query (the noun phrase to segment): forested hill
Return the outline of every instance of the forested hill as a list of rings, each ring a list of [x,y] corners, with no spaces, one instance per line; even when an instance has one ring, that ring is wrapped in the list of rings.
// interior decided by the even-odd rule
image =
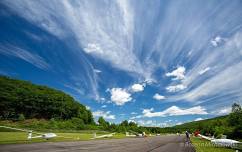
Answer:
[[[196,131],[200,131],[200,133],[205,135],[208,134],[214,135],[214,136],[218,138],[223,134],[227,135],[229,138],[236,139],[241,139],[242,137],[242,109],[240,105],[236,103],[234,103],[231,108],[233,110],[232,111],[229,115],[217,117],[215,118],[198,121],[191,122],[180,125],[179,125],[172,127],[163,128],[162,127],[161,132],[173,132],[173,133],[186,131],[186,130],[192,133],[192,132]]]
[[[57,90],[44,86],[36,85],[26,81],[18,80],[3,76],[0,76],[0,119],[16,119],[21,116],[27,119],[35,118],[40,119],[40,118],[47,119],[55,118],[56,119],[61,119],[65,120],[70,119],[74,117],[82,119],[85,124],[90,124],[94,122],[92,114],[89,110],[87,110],[85,106],[77,102],[69,95],[61,91]]]
[[[203,134],[208,133],[215,132],[215,130],[218,125],[218,127],[225,126],[223,127],[228,126],[228,123],[229,115],[225,115],[227,116],[222,116],[214,118],[203,120],[190,122],[179,125],[174,126],[173,128],[177,129],[178,130],[188,130],[192,132],[197,131],[195,130],[200,130]]]

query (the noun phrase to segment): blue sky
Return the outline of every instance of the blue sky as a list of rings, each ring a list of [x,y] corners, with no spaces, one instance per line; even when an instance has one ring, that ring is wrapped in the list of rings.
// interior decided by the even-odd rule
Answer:
[[[118,123],[124,119],[137,122],[141,125],[163,127],[198,120],[210,118],[229,113],[232,102],[242,103],[242,2],[238,0],[204,0],[161,1],[155,0],[151,1],[139,0],[128,1],[124,0],[116,1],[101,0],[63,1],[54,0],[50,1],[44,0],[1,0],[0,5],[0,74],[31,81],[37,84],[46,85],[66,92],[72,95],[76,100],[90,108],[96,118],[102,116],[109,121]]]

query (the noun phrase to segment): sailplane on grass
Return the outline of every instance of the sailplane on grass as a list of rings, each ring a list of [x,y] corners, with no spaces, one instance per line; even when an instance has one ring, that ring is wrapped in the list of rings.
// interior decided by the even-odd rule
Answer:
[[[41,133],[35,132],[31,130],[25,129],[16,128],[5,126],[0,126],[0,128],[2,128],[14,130],[18,131],[27,132],[28,134],[27,139],[30,140],[35,138],[39,138],[46,139],[46,140],[58,137],[67,138],[69,137],[60,136],[56,136],[58,135],[54,133]],[[35,136],[32,135],[35,134]]]

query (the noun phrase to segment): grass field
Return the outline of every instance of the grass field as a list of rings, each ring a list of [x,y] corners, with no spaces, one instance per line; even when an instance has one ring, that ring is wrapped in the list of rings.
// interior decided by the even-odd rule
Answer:
[[[234,149],[219,147],[214,146],[216,145],[212,145],[210,141],[205,140],[201,140],[201,139],[196,137],[192,137],[191,139],[192,143],[194,146],[196,150],[196,152],[235,152],[235,150]]]
[[[49,142],[66,141],[74,141],[89,140],[93,140],[90,138],[93,138],[93,134],[91,133],[79,133],[81,132],[75,133],[56,133],[58,137],[52,139],[46,140],[47,139],[42,139],[38,138],[29,140],[27,138],[27,133],[23,132],[0,132],[0,144],[8,144],[25,143],[42,142]],[[120,134],[118,133],[113,136],[114,137],[106,138],[101,138],[104,139],[113,139],[124,138],[126,137],[125,134]],[[97,136],[102,135],[104,135],[99,133]],[[94,139],[97,140],[99,139]],[[34,137],[34,134],[33,135]]]

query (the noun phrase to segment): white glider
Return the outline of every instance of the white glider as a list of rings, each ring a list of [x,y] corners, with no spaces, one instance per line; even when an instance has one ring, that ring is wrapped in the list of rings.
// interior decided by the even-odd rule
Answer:
[[[211,141],[211,143],[215,144],[215,145],[227,147],[236,148],[236,149],[240,147],[239,145],[242,144],[241,142],[235,140],[229,139],[218,139],[212,138],[199,134],[198,135],[198,136],[204,139]]]
[[[28,132],[28,134],[27,139],[30,140],[34,138],[40,138],[47,139],[47,140],[58,136],[54,133],[40,133],[34,132],[31,130],[16,128],[5,126],[0,126],[0,128],[4,128],[14,130],[26,132]],[[32,136],[32,134],[36,134],[38,136]],[[58,137],[60,137],[59,135]]]
[[[108,134],[97,136],[95,132],[93,138],[90,139],[94,139],[103,138],[108,138],[112,137],[115,133]]]

